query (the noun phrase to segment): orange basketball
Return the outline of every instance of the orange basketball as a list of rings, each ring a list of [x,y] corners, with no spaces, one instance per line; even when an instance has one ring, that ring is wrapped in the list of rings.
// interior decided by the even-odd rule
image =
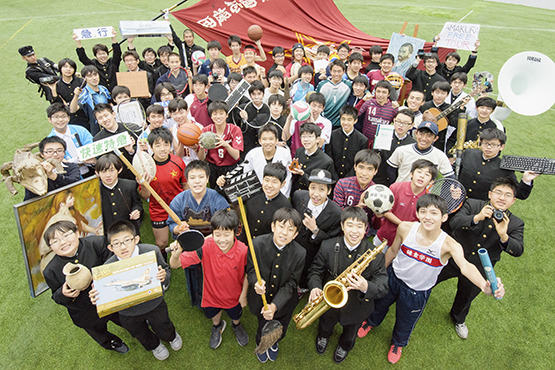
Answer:
[[[253,41],[257,41],[261,39],[263,35],[263,31],[261,27],[258,25],[251,25],[248,29],[247,33],[249,38]]]
[[[185,123],[178,128],[177,135],[178,140],[185,146],[193,146],[197,144],[199,140],[201,134],[201,130],[196,124],[192,123]]]

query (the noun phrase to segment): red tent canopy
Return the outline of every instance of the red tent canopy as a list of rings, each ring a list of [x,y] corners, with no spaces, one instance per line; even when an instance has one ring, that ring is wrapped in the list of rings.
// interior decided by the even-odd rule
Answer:
[[[247,30],[250,25],[256,24],[262,27],[264,34],[261,42],[264,49],[268,54],[276,46],[283,46],[286,50],[286,55],[290,56],[292,46],[298,42],[309,48],[319,44],[336,45],[345,42],[352,47],[358,47],[368,51],[372,45],[380,45],[385,51],[389,45],[389,40],[371,36],[357,29],[344,17],[332,0],[203,0],[192,6],[172,13],[176,18],[205,40],[218,40],[222,45],[224,54],[230,55],[231,51],[227,46],[227,38],[231,35],[237,35],[241,37],[244,45],[254,43],[247,37]],[[425,50],[430,51],[432,43],[426,43]],[[267,59],[266,67],[272,64],[271,58]],[[368,53],[364,53],[365,59],[369,59]]]

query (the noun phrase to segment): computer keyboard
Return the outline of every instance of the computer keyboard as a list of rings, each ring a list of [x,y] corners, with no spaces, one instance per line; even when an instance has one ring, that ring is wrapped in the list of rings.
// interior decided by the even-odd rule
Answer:
[[[504,155],[501,160],[500,168],[523,172],[526,171],[531,171],[542,174],[555,175],[555,159],[543,158],[520,156]]]

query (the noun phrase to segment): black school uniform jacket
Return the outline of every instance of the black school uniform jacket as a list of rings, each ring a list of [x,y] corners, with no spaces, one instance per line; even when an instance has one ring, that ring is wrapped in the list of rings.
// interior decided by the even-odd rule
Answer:
[[[316,223],[319,230],[315,238],[312,238],[312,232],[303,225],[301,225],[299,232],[295,240],[307,250],[307,259],[313,259],[320,247],[321,243],[325,240],[336,236],[341,233],[341,228],[340,219],[342,210],[341,207],[329,198],[325,207],[316,219]],[[293,207],[300,213],[302,218],[304,218],[304,214],[307,209],[310,199],[308,190],[299,190],[293,194],[292,199]]]
[[[501,253],[504,251],[515,257],[522,255],[524,248],[523,242],[524,222],[509,211],[505,211],[509,217],[509,223],[507,232],[509,236],[509,240],[505,244],[501,242],[492,218],[486,219],[476,224],[473,223],[473,217],[480,212],[486,204],[486,201],[471,199],[467,199],[463,206],[453,217],[449,223],[454,232],[454,238],[462,245],[466,259],[470,262],[477,266],[482,266],[477,252],[481,247],[487,250],[492,263],[499,261]]]
[[[113,254],[107,249],[108,242],[104,236],[90,236],[79,239],[79,246],[76,255],[72,257],[64,257],[56,255],[46,267],[43,273],[45,279],[52,292],[52,299],[57,303],[66,307],[71,318],[76,326],[84,328],[93,326],[99,318],[97,312],[96,306],[91,303],[89,296],[90,286],[79,294],[76,298],[69,298],[62,294],[62,287],[66,280],[66,277],[62,271],[64,267],[68,262],[81,264],[90,269],[96,266],[102,265]]]
[[[330,142],[329,144],[325,146],[325,153],[333,160],[335,171],[339,178],[349,177],[354,175],[353,166],[354,168],[354,158],[357,152],[368,147],[368,138],[359,131],[355,129],[351,134],[347,136],[342,129],[332,130]]]
[[[385,265],[385,255],[379,252],[377,256],[363,272],[362,275],[368,282],[368,288],[365,294],[357,290],[352,290],[348,292],[349,297],[345,306],[340,309],[340,323],[342,326],[361,323],[374,309],[374,300],[384,297],[388,290],[388,277]],[[326,282],[333,280],[353,263],[361,255],[369,249],[374,249],[373,245],[364,238],[360,244],[355,250],[349,251],[344,242],[344,237],[340,236],[335,238],[324,241],[310,269],[308,285],[309,289],[319,288],[322,289]],[[337,270],[334,269],[336,255],[337,253]]]
[[[304,266],[306,253],[303,247],[294,241],[287,245],[280,251],[275,245],[273,241],[273,234],[266,234],[256,238],[253,242],[261,277],[266,283],[266,297],[268,304],[274,303],[277,307],[276,316],[282,316],[281,314],[293,311],[298,301],[297,296],[297,288]],[[254,315],[259,316],[263,306],[261,296],[257,294],[254,289],[254,285],[257,281],[251,255],[249,252],[247,263],[247,274],[249,286],[247,296],[248,303],[250,310]]]

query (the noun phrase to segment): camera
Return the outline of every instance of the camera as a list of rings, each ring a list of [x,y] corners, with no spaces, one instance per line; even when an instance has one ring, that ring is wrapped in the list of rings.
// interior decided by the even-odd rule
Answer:
[[[425,49],[420,49],[417,51],[417,55],[420,59],[424,59],[422,58],[432,56],[432,53],[428,53],[423,50]]]
[[[498,222],[499,222],[503,221],[505,213],[503,210],[498,209],[494,209],[493,212],[492,217]]]
[[[219,76],[217,73],[213,72],[212,74],[213,80],[213,82],[218,82]]]
[[[45,77],[41,77],[39,78],[39,82],[42,84],[50,84],[54,83],[59,80],[60,80],[60,77],[58,76],[47,76]]]

